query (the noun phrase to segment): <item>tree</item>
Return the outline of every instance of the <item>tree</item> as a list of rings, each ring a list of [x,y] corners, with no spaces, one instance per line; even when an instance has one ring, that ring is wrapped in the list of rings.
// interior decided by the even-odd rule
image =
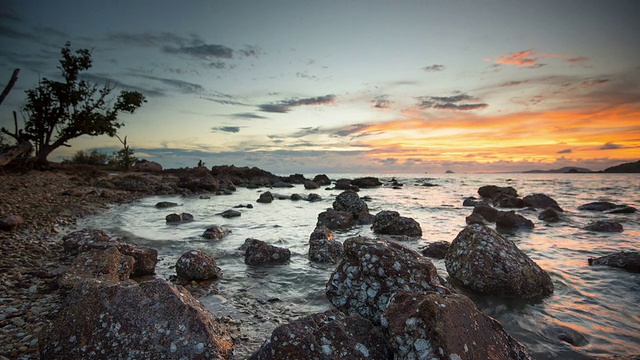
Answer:
[[[108,155],[94,148],[93,150],[86,152],[82,150],[77,151],[71,159],[66,159],[61,162],[71,164],[81,164],[101,166],[106,165],[109,159]]]
[[[133,114],[146,100],[142,93],[135,91],[122,91],[115,99],[110,96],[114,88],[108,82],[101,86],[80,78],[80,73],[92,67],[91,52],[87,49],[80,49],[72,53],[71,46],[68,41],[61,51],[60,69],[63,81],[56,81],[43,78],[34,89],[27,90],[27,99],[24,110],[27,115],[24,128],[24,135],[35,142],[36,162],[46,165],[48,155],[61,146],[69,146],[67,142],[82,135],[97,136],[102,135],[115,136],[118,129],[125,125],[117,119],[122,112]],[[3,128],[2,132],[19,139]]]
[[[125,135],[124,140],[120,138],[116,133],[115,135],[122,144],[123,144],[123,148],[113,153],[109,161],[110,165],[118,167],[127,171],[129,171],[131,167],[134,163],[138,161],[138,158],[133,156],[134,150],[130,148],[127,144],[127,138]]]

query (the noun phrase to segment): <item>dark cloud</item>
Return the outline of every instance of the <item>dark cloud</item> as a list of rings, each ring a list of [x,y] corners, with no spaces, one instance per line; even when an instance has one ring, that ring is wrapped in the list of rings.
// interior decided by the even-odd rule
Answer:
[[[598,149],[603,150],[607,150],[618,149],[622,148],[622,146],[617,144],[615,144],[611,142],[607,142],[602,146]]]
[[[249,45],[244,45],[246,46],[242,49],[238,50],[238,51],[242,56],[247,57],[251,57],[258,58],[263,52],[261,48],[257,46]]]
[[[569,149],[564,149],[557,152],[557,154],[565,154],[572,153],[572,149],[568,148]]]
[[[311,98],[283,100],[277,103],[263,104],[258,106],[259,110],[264,112],[281,113],[286,113],[290,111],[293,107],[313,105],[321,105],[330,104],[335,101],[335,95],[327,95],[323,96]]]
[[[266,119],[268,118],[254,113],[235,113],[237,114],[233,114],[229,115],[230,117],[248,119]]]
[[[234,133],[238,133],[242,127],[238,126],[223,126],[221,127],[212,127],[211,130],[213,132],[223,132]]]
[[[420,69],[424,70],[422,71],[431,72],[436,72],[443,71],[445,68],[445,66],[440,64],[433,64],[435,65],[426,66]]]
[[[483,109],[489,105],[485,103],[465,103],[469,101],[476,101],[479,99],[466,94],[459,93],[452,96],[428,96],[418,97],[418,107],[425,109],[430,108],[438,110],[454,110],[465,111]]]
[[[180,47],[196,45],[204,42],[194,34],[188,37],[181,36],[170,32],[148,33],[133,33],[120,32],[116,33],[107,34],[106,40],[132,46],[143,47],[156,47],[169,46]]]
[[[249,105],[238,100],[235,96],[216,91],[208,94],[201,96],[202,99],[226,105],[236,105],[247,106]]]
[[[393,104],[393,102],[388,99],[387,95],[379,95],[381,96],[376,96],[372,101],[372,107],[380,109],[386,109],[390,108],[391,104]]]
[[[105,74],[86,73],[81,75],[81,78],[95,83],[102,84],[108,84],[118,90],[127,90],[138,91],[148,97],[159,97],[166,96],[166,90],[161,88],[155,87],[150,87],[132,84],[120,81]]]
[[[222,61],[213,61],[215,62],[211,62],[206,65],[207,67],[212,68],[218,69],[220,70],[228,68],[232,68],[235,66],[230,66],[226,63]]]
[[[210,60],[214,58],[220,58],[231,59],[233,56],[233,49],[223,45],[215,44],[199,44],[199,45],[175,47],[165,46],[161,49],[168,54],[181,54],[207,60]]]
[[[306,72],[298,72],[296,73],[296,77],[307,79],[315,81],[318,81],[319,79],[317,76],[313,75],[309,75],[308,72],[304,71]]]
[[[152,80],[158,81],[175,89],[184,94],[202,94],[206,91],[202,85],[175,79],[165,78],[154,76],[148,75],[134,74],[134,76]]]
[[[520,85],[525,84],[529,82],[528,80],[524,80],[520,81],[511,81],[503,83],[498,86],[502,87],[511,87]]]

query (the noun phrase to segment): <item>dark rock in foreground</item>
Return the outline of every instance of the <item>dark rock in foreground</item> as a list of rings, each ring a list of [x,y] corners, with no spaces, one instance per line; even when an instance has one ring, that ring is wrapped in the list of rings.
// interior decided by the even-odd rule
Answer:
[[[93,279],[97,280],[106,285],[111,285],[123,280],[128,280],[133,268],[135,260],[129,256],[121,254],[115,246],[110,246],[105,249],[93,249],[83,252],[76,256],[71,265],[62,275],[57,281],[58,286],[69,291],[84,280]]]
[[[24,224],[24,220],[21,216],[17,215],[10,215],[0,219],[0,230],[9,231],[13,230],[20,226],[20,225]]]
[[[176,264],[176,272],[179,278],[190,281],[193,280],[209,280],[218,278],[221,269],[217,267],[215,259],[210,255],[204,251],[200,250],[192,250],[184,253],[178,260]]]
[[[584,228],[587,230],[597,232],[622,232],[624,227],[620,223],[613,221],[598,220],[589,224]]]
[[[404,235],[412,237],[417,237],[422,236],[422,231],[419,223],[414,219],[406,217],[401,217],[397,211],[382,211],[375,215],[372,227],[372,229],[375,233],[389,235]]]
[[[325,360],[350,359],[391,359],[392,355],[386,344],[387,342],[380,329],[374,327],[372,323],[358,315],[347,316],[334,309],[325,312],[306,316],[276,328],[268,339],[263,344],[249,359],[254,360],[277,360],[281,359],[294,360],[304,360],[321,359]]]
[[[459,233],[452,243],[447,253],[445,264],[449,275],[460,282],[466,287],[479,294],[518,297],[526,299],[537,299],[553,293],[553,284],[549,275],[534,262],[511,241],[507,240],[491,229],[481,225],[469,225]]]
[[[379,325],[381,314],[386,308],[391,295],[400,289],[405,289],[420,293],[435,291],[448,291],[442,284],[439,278],[435,267],[428,259],[417,252],[396,242],[370,239],[362,237],[351,237],[344,242],[344,256],[333,272],[326,286],[326,295],[330,302],[338,309],[349,315],[358,314]]]
[[[446,241],[437,241],[428,244],[425,248],[420,251],[425,256],[437,259],[444,259],[449,248],[450,243]]]
[[[395,359],[510,359],[531,359],[525,347],[506,332],[498,321],[482,313],[468,297],[460,294],[440,294],[436,293],[420,294],[399,290],[391,299],[388,308],[381,317],[381,322],[393,349]]]
[[[486,204],[480,204],[475,206],[472,212],[472,215],[477,214],[478,214],[488,221],[492,223],[496,221],[499,211],[491,206]]]
[[[334,239],[334,235],[329,228],[322,226],[317,226],[310,236],[308,256],[311,261],[322,263],[337,263],[344,253],[343,246],[340,242]]]
[[[214,320],[210,312],[184,288],[172,286],[159,278],[139,284],[132,281],[120,282],[114,285],[102,287],[96,282],[84,282],[76,287],[67,299],[68,303],[42,331],[38,342],[42,359],[104,359],[108,358],[135,359],[185,358],[192,359],[232,359],[234,344],[225,327]]]
[[[588,258],[588,264],[593,266],[596,265],[604,265],[623,269],[632,272],[636,273],[640,273],[640,252],[636,251],[623,251],[596,258]]]
[[[245,254],[245,263],[251,265],[274,264],[283,264],[289,261],[291,254],[289,249],[274,246],[260,240],[254,239],[247,239],[245,243],[246,247]]]

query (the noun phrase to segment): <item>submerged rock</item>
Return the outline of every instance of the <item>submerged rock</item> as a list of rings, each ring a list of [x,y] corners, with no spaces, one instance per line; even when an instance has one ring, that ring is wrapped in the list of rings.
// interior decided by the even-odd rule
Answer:
[[[332,205],[333,209],[337,211],[348,211],[354,214],[354,216],[362,212],[369,212],[368,206],[364,200],[360,199],[359,195],[355,191],[348,190],[339,194],[336,198]]]
[[[638,210],[637,209],[633,207],[625,205],[620,205],[610,210],[606,210],[605,213],[610,214],[629,214],[634,213]]]
[[[526,206],[523,200],[515,196],[510,195],[506,194],[497,194],[493,199],[493,205],[497,207],[506,208],[522,208]]]
[[[469,225],[459,233],[452,243],[447,253],[445,263],[447,271],[451,277],[478,294],[489,295],[519,297],[526,299],[535,299],[549,295],[553,292],[553,284],[549,275],[534,262],[511,241],[507,240],[491,229],[481,225]]]
[[[623,251],[614,253],[604,256],[596,258],[588,258],[588,264],[593,266],[596,265],[604,265],[623,269],[632,272],[636,273],[640,273],[640,252],[636,251]]]
[[[404,235],[414,237],[422,236],[422,231],[419,223],[414,219],[406,217],[401,217],[397,211],[382,211],[375,215],[372,227],[372,229],[375,233],[389,235]]]
[[[351,180],[349,179],[338,179],[335,183],[335,189],[338,190],[346,190],[359,191],[359,187],[355,185],[352,185]]]
[[[460,294],[440,294],[436,293],[418,294],[402,290],[394,294],[381,318],[381,322],[394,352],[394,359],[510,359],[532,359],[524,346],[506,332],[498,321],[482,313],[468,297]]]
[[[557,211],[563,212],[563,211],[556,201],[547,195],[540,193],[528,195],[522,199],[525,205],[525,206],[529,206],[538,209],[554,208]]]
[[[516,197],[518,196],[517,191],[512,187],[500,187],[493,185],[486,185],[488,186],[483,186],[478,189],[478,193],[481,197],[486,198],[493,198],[499,194],[504,194]]]
[[[496,226],[498,229],[510,231],[521,229],[533,229],[534,225],[532,221],[519,214],[518,214],[513,211],[500,211],[496,219]]]
[[[352,212],[346,211],[338,211],[331,209],[327,209],[327,210],[318,214],[318,218],[316,226],[324,226],[332,230],[345,230],[351,228],[354,224],[354,217]]]
[[[378,187],[382,185],[378,178],[374,177],[361,177],[363,178],[358,178],[351,180],[351,185],[354,185],[360,188],[371,188]]]
[[[308,190],[312,190],[317,189],[321,186],[317,183],[312,181],[305,181],[304,184],[304,188]]]
[[[159,202],[155,204],[155,207],[160,209],[172,207],[178,206],[178,204],[174,202],[168,202],[162,201],[164,202]]]
[[[258,203],[271,203],[274,199],[274,197],[272,193],[268,191],[260,194],[258,199],[257,200]]]
[[[220,240],[227,235],[231,233],[231,230],[228,229],[221,226],[215,225],[211,225],[213,226],[208,227],[201,236],[206,239],[213,240]]]
[[[391,295],[400,289],[404,289],[422,293],[433,291],[448,291],[442,284],[438,276],[435,266],[428,259],[417,252],[394,241],[375,240],[362,237],[351,237],[344,242],[344,256],[333,272],[326,286],[326,295],[330,302],[338,309],[349,315],[359,314],[376,324],[380,322],[380,316],[386,308]]]
[[[310,236],[308,256],[311,261],[323,263],[337,263],[344,253],[343,246],[340,242],[334,239],[334,236],[332,231],[326,227],[322,226],[317,226]]]
[[[450,243],[446,241],[437,241],[428,244],[425,248],[420,251],[425,256],[437,259],[441,259],[445,258],[450,245]]]
[[[553,208],[548,208],[544,210],[538,215],[538,219],[547,222],[556,222],[561,220],[560,213],[559,215],[558,211]]]
[[[599,220],[589,224],[584,228],[587,230],[597,232],[623,232],[623,226],[619,222],[611,221]]]
[[[178,214],[174,213],[166,216],[166,222],[175,224],[193,221],[194,219],[193,215],[189,213],[184,213]]]
[[[475,206],[472,212],[472,217],[475,213],[481,216],[488,221],[492,223],[496,221],[499,212],[500,211],[489,205],[485,204],[480,204]]]
[[[68,298],[68,306],[61,309],[52,322],[44,326],[39,338],[40,358],[47,359],[130,358],[143,359],[177,358],[200,359],[233,359],[234,343],[224,326],[214,320],[212,314],[184,288],[172,286],[162,279],[154,279],[140,284],[132,281],[120,282],[110,286],[102,287],[96,282],[84,282],[75,288]]]
[[[192,250],[184,253],[178,260],[176,264],[176,272],[179,277],[188,281],[195,280],[208,280],[217,278],[220,272],[220,268],[216,266],[216,262],[214,258],[203,250]]]
[[[236,210],[228,209],[230,210],[226,210],[220,213],[215,214],[223,217],[224,218],[229,218],[240,217],[242,213]]]
[[[251,265],[274,264],[283,264],[289,261],[291,254],[290,250],[285,248],[273,246],[263,241],[255,239],[247,239],[246,243],[245,258],[245,263]]]
[[[331,180],[329,179],[327,175],[323,174],[319,174],[314,177],[312,181],[317,184],[323,186],[329,185],[331,184]]]
[[[597,202],[593,202],[585,204],[582,205],[577,208],[579,210],[600,212],[613,209],[619,206],[615,204],[610,202],[603,201],[599,201]]]
[[[369,321],[358,315],[347,316],[336,310],[332,309],[323,313],[319,313],[306,316],[276,328],[271,335],[249,359],[254,360],[277,360],[281,359],[294,360],[304,360],[321,359],[325,360],[352,359],[391,359],[392,355],[382,332]]]

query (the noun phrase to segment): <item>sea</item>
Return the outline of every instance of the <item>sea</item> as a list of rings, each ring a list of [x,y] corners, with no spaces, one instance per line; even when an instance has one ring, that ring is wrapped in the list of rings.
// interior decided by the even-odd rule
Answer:
[[[422,238],[403,242],[407,246],[420,251],[427,243],[443,240],[451,242],[466,225],[465,217],[471,214],[472,208],[463,206],[463,199],[472,196],[478,197],[477,189],[484,185],[511,186],[522,196],[541,192],[555,199],[564,210],[562,222],[546,223],[537,218],[539,211],[522,209],[516,211],[534,222],[536,228],[502,235],[514,243],[552,277],[555,289],[552,295],[538,302],[470,295],[481,310],[501,323],[508,333],[527,346],[535,359],[584,359],[613,354],[640,354],[640,274],[604,266],[589,266],[587,259],[623,250],[640,251],[640,212],[629,214],[607,214],[577,210],[579,205],[596,201],[606,201],[640,208],[640,174],[412,174],[376,175],[384,186],[359,191],[360,197],[369,196],[368,206],[371,214],[390,209],[415,220],[422,226]],[[175,263],[182,254],[193,249],[203,249],[213,255],[223,274],[219,280],[197,287],[193,294],[218,317],[227,319],[236,330],[237,358],[246,358],[269,336],[275,327],[300,317],[329,309],[331,305],[325,296],[325,285],[336,265],[311,263],[307,258],[309,237],[316,225],[318,214],[330,207],[340,191],[327,188],[307,190],[300,184],[291,188],[257,189],[238,188],[232,195],[182,197],[178,195],[148,197],[126,204],[112,207],[101,214],[81,220],[78,227],[101,229],[139,245],[158,249],[160,258],[156,276],[168,279],[175,274]],[[238,249],[249,237],[292,250],[291,262],[283,265],[253,266],[244,264],[244,254]],[[268,204],[256,203],[260,193],[265,191],[288,197],[292,194],[318,194],[323,199],[317,202],[276,200]],[[625,230],[620,233],[597,233],[583,229],[591,222],[605,219],[620,222]],[[210,225],[221,225],[231,230],[231,234],[220,241],[206,240],[200,236]],[[341,241],[356,235],[375,237],[368,224],[334,234]],[[191,212],[195,221],[176,225],[166,223],[165,216],[174,213]],[[217,215],[236,206],[251,204],[254,208],[238,208],[242,216],[228,219]],[[431,259],[442,277],[448,277],[444,260]],[[161,201],[177,202],[179,206],[167,209],[156,209],[155,204]],[[326,174],[332,179],[364,177],[360,174]],[[560,339],[560,332],[577,338],[570,344]],[[398,189],[390,186],[393,180],[402,185]],[[307,179],[316,174],[306,174]]]

